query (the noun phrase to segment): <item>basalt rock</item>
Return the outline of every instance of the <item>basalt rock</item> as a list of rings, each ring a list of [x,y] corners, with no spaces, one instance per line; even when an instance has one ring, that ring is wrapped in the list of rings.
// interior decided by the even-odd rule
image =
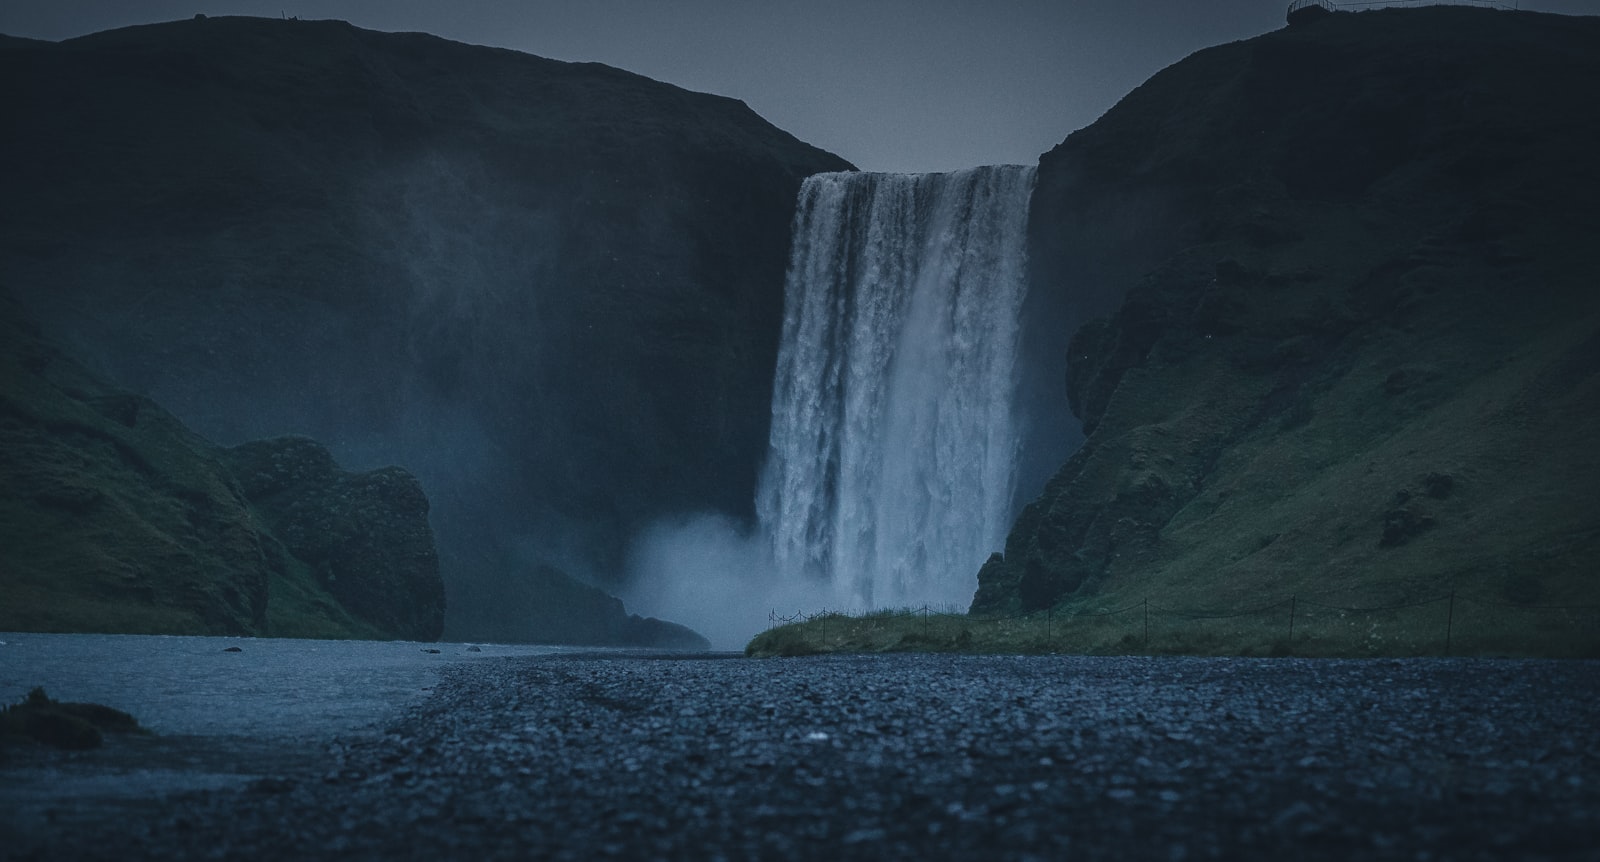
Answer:
[[[392,635],[416,640],[435,641],[443,631],[444,591],[428,515],[429,503],[415,477],[394,466],[359,474],[341,471],[326,448],[308,438],[281,438],[249,443],[227,450],[226,458],[243,491],[290,554],[310,566],[319,584],[354,616]]]
[[[129,713],[99,704],[55,701],[48,696],[42,688],[34,688],[23,701],[0,709],[0,744],[22,741],[29,741],[64,750],[86,750],[100,747],[104,741],[104,734],[144,734],[149,733]]]

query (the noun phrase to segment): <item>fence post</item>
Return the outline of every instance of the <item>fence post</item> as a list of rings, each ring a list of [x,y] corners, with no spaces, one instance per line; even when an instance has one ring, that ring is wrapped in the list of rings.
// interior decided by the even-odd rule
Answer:
[[[929,607],[925,604],[922,609],[924,617],[924,634],[925,640],[929,635]]]
[[[1447,629],[1444,655],[1448,657],[1451,653],[1451,645],[1453,629],[1453,609],[1456,592],[1452,590],[1449,599],[1447,615]]]
[[[1291,611],[1289,621],[1289,627],[1288,636],[1291,649],[1293,639],[1297,596],[1291,595]]]
[[[1148,598],[1146,597],[1142,601],[1143,611],[1144,646],[1147,650],[1149,643],[1148,618]]]
[[[821,645],[824,649],[826,645],[827,610],[823,607],[821,615]]]

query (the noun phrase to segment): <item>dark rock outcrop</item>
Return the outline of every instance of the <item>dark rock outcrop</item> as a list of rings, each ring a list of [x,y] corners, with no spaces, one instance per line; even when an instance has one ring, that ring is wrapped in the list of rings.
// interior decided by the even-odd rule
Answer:
[[[508,643],[551,643],[631,646],[702,650],[710,649],[709,641],[693,630],[674,623],[627,613],[622,602],[598,588],[579,582],[560,570],[545,565],[510,587],[498,609],[481,615],[476,628],[486,640]]]
[[[15,166],[0,213],[0,262],[42,324],[125,387],[157,399],[206,437],[228,444],[293,433],[323,441],[345,465],[406,464],[428,490],[447,583],[453,636],[482,637],[473,621],[494,613],[548,562],[606,587],[617,584],[630,535],[663,514],[713,510],[746,515],[765,448],[793,202],[805,175],[850,166],[777,130],[736,100],[697,94],[604,66],[558,62],[421,35],[374,33],[336,22],[211,17],[107,32],[57,43],[0,40],[0,108],[8,118],[0,158]],[[542,602],[524,610],[534,625],[567,626],[571,613]]]
[[[1492,596],[1530,580],[1542,596],[1586,603],[1596,598],[1590,562],[1600,549],[1600,464],[1590,443],[1600,431],[1600,304],[1591,249],[1600,211],[1600,115],[1582,106],[1600,79],[1600,20],[1453,7],[1344,14],[1201,52],[1162,72],[1042,159],[1030,225],[1034,289],[1059,296],[1079,322],[1061,377],[1088,439],[1017,521],[1003,552],[983,567],[974,611],[1001,612],[1149,597],[1172,606],[1237,608],[1297,592],[1360,597],[1368,604],[1459,587]]]
[[[134,717],[123,711],[95,703],[60,702],[49,697],[42,688],[35,687],[22,702],[0,708],[0,746],[14,742],[31,742],[65,750],[85,750],[101,747],[105,733],[126,734],[148,734]]]
[[[288,552],[311,567],[319,584],[354,616],[388,633],[416,640],[437,640],[443,631],[445,597],[432,532],[428,523],[428,501],[416,479],[403,470],[393,467],[357,474],[341,471],[325,447],[307,438],[284,438],[243,444],[227,451],[225,458],[247,498],[263,516],[269,530],[282,541]]]
[[[0,595],[0,630],[28,631],[410,638],[437,639],[441,627],[443,591],[427,517],[427,501],[413,477],[395,467],[356,475],[338,471],[324,449],[308,440],[251,444],[226,452],[201,438],[152,401],[111,387],[38,337],[14,302],[0,293]]]

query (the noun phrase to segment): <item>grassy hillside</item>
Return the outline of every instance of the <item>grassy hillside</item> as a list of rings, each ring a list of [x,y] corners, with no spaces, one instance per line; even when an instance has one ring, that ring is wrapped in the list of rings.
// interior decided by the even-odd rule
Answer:
[[[443,596],[434,604],[432,625],[409,625],[368,613],[361,602],[347,608],[330,591],[331,575],[348,572],[348,566],[318,572],[313,564],[288,552],[229,467],[230,455],[192,432],[154,402],[110,386],[40,338],[12,301],[0,294],[0,594],[0,630],[23,631],[338,637],[438,637]],[[361,524],[341,530],[312,529],[324,541],[361,530],[403,537],[393,520],[370,512],[346,514]],[[409,574],[440,592],[436,561]],[[430,559],[433,552],[424,507],[421,525]],[[376,507],[379,515],[391,508],[386,500]]]
[[[1600,120],[1582,96],[1600,82],[1600,21],[1458,8],[1339,15],[1196,55],[1163,72],[1043,160],[1034,231],[1043,275],[1069,276],[1075,265],[1048,243],[1057,234],[1088,258],[1077,270],[1122,275],[1120,307],[1075,332],[1068,354],[1067,388],[1088,440],[1019,519],[1001,557],[985,565],[973,611],[988,613],[1089,609],[1149,601],[1173,608],[1242,610],[1293,596],[1348,607],[1396,604],[1456,593],[1512,604],[1600,605],[1600,455],[1600,276],[1591,247],[1600,216],[1600,170],[1587,155],[1600,146]],[[1151,225],[1096,253],[1063,234],[1095,202],[1123,193],[1152,213]],[[1515,623],[1530,631],[1544,624],[1535,616]]]

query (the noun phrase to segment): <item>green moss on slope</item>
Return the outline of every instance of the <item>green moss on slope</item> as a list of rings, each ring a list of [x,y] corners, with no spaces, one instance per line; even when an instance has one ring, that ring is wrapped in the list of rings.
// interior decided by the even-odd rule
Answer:
[[[437,637],[442,614],[442,593],[427,531],[424,502],[420,523],[426,549],[406,548],[427,558],[415,578],[428,579],[439,598],[431,628],[399,625],[388,619],[367,620],[351,613],[269,530],[269,522],[231,473],[225,453],[191,432],[152,401],[114,389],[40,339],[11,300],[0,293],[0,593],[0,630],[26,631],[346,637]],[[380,532],[393,526],[362,511],[351,518]],[[414,546],[416,526],[405,532]]]
[[[1600,175],[1585,155],[1600,147],[1600,120],[1575,95],[1600,83],[1597,22],[1466,8],[1343,15],[1202,53],[1165,71],[1042,161],[1034,231],[1044,289],[1064,290],[1074,275],[1115,275],[1122,298],[1111,315],[1081,328],[1071,342],[1066,382],[1088,441],[1017,520],[1003,555],[984,567],[974,611],[1002,613],[1150,601],[1171,607],[1243,609],[1293,595],[1358,607],[1434,597],[1454,590],[1506,604],[1600,605],[1593,565],[1600,543],[1600,326],[1591,235],[1600,218]],[[1094,250],[1065,233],[1081,216],[1116,196],[1148,203],[1151,221]],[[1532,615],[1516,625],[1531,633],[1541,624]]]
[[[8,600],[0,608],[1,629],[229,633],[257,633],[264,626],[269,572],[253,515],[211,447],[149,401],[110,388],[28,332],[8,299],[0,325],[6,328],[0,368],[0,532]]]

